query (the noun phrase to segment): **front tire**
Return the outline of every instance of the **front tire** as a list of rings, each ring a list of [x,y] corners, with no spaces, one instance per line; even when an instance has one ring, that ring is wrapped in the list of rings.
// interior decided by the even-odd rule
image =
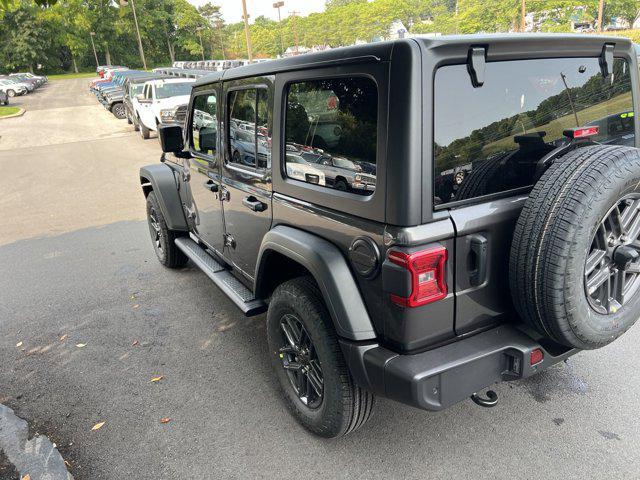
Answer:
[[[145,139],[145,140],[150,138],[150,130],[139,120],[138,122],[141,135],[142,138]]]
[[[126,113],[124,105],[121,103],[116,103],[116,104],[112,106],[111,111],[114,116],[118,119],[123,119],[126,117]]]
[[[149,229],[154,249],[160,263],[169,268],[178,268],[183,266],[187,263],[188,258],[175,244],[175,239],[183,233],[168,229],[167,225],[159,205],[155,192],[151,191],[147,197],[147,216]]]
[[[371,416],[375,397],[355,384],[343,357],[331,319],[316,283],[310,277],[301,277],[283,283],[275,291],[271,299],[267,315],[267,334],[272,364],[281,387],[286,405],[300,424],[317,435],[329,438],[343,436],[362,426]]]
[[[14,90],[10,89],[6,91],[8,92],[7,93],[8,97],[12,98],[16,96],[16,92]]]

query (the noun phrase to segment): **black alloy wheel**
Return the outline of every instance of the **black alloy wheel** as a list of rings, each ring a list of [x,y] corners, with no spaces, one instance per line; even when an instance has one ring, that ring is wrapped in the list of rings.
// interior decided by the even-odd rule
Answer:
[[[324,379],[321,365],[310,337],[303,325],[297,317],[290,313],[285,313],[280,320],[281,341],[283,345],[279,350],[279,355],[290,382],[300,401],[310,409],[316,409],[322,404]]]
[[[154,248],[159,257],[163,256],[162,234],[162,230],[158,218],[158,213],[153,205],[149,207],[148,218],[148,224],[151,237]]]
[[[626,196],[619,200],[606,214],[597,229],[585,264],[584,277],[586,294],[590,305],[596,312],[605,315],[614,314],[627,303],[637,293],[640,286],[640,194],[635,193]]]

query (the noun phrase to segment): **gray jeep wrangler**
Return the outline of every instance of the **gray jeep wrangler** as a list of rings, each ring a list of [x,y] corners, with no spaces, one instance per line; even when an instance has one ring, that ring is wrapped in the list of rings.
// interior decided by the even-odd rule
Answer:
[[[160,131],[162,162],[141,168],[140,181],[147,200],[148,223],[155,251],[162,265],[176,269],[191,260],[248,316],[266,313],[266,334],[272,362],[287,405],[301,424],[321,436],[336,437],[353,431],[369,419],[377,395],[427,410],[441,410],[469,397],[483,407],[496,404],[496,393],[484,390],[496,381],[526,378],[578,352],[603,347],[621,336],[640,316],[640,166],[638,112],[638,65],[632,44],[626,39],[596,36],[506,35],[403,40],[345,48],[241,67],[205,76],[194,84],[185,126],[164,126]],[[315,160],[333,158],[369,180],[367,189],[336,188]],[[464,172],[445,188],[441,180],[455,172]],[[288,166],[287,154],[297,162]]]

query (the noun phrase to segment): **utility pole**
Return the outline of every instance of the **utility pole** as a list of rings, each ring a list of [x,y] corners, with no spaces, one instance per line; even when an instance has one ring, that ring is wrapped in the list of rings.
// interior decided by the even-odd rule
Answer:
[[[218,30],[218,32],[220,40],[221,48],[222,52],[223,60],[226,60],[224,44],[222,31],[223,21],[219,19],[215,21],[215,25]]]
[[[250,35],[248,19],[249,17],[247,13],[246,0],[242,0],[243,14],[246,41],[247,45],[247,50],[249,63],[252,63],[253,59],[251,42]]]
[[[144,70],[147,70],[147,66],[142,44],[137,17],[134,0],[130,0],[131,2],[132,9],[137,36],[139,51],[141,60],[143,64]],[[120,0],[120,5],[123,7],[128,5],[128,0]]]
[[[297,27],[297,16],[299,12],[295,11],[290,11],[292,12],[289,12],[292,17],[293,27],[294,33],[295,55],[299,55],[299,43]]]
[[[525,32],[526,28],[526,0],[521,0],[521,21],[520,30],[521,32]]]
[[[201,48],[201,51],[202,61],[205,61],[204,49],[203,44],[201,32],[202,31],[202,27],[197,27],[196,30],[198,34],[199,39]]]
[[[281,17],[280,8],[284,6],[284,1],[279,1],[272,4],[273,8],[276,8],[278,12],[278,21],[280,33],[281,52],[281,56],[284,52],[284,44],[283,39],[282,28]]]
[[[597,25],[597,32],[602,32],[603,22],[603,20],[604,0],[599,0],[598,10]]]
[[[92,46],[95,59],[97,68],[99,67],[99,63],[96,51],[94,40],[95,32],[91,31],[93,32],[90,32],[90,35]]]

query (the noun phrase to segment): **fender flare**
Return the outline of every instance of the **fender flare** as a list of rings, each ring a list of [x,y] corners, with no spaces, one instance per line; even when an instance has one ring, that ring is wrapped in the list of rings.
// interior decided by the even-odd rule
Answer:
[[[264,272],[270,252],[276,252],[285,256],[305,267],[313,276],[319,287],[334,324],[338,336],[355,341],[371,340],[377,337],[356,282],[343,255],[338,248],[329,242],[317,236],[295,228],[279,225],[270,230],[263,238],[258,256],[254,289],[259,299],[267,288]]]
[[[155,193],[157,198],[168,228],[172,230],[184,231],[188,231],[188,227],[178,190],[177,182],[172,168],[165,164],[161,163],[141,167],[140,172],[140,179],[142,184],[151,183],[152,188]]]

